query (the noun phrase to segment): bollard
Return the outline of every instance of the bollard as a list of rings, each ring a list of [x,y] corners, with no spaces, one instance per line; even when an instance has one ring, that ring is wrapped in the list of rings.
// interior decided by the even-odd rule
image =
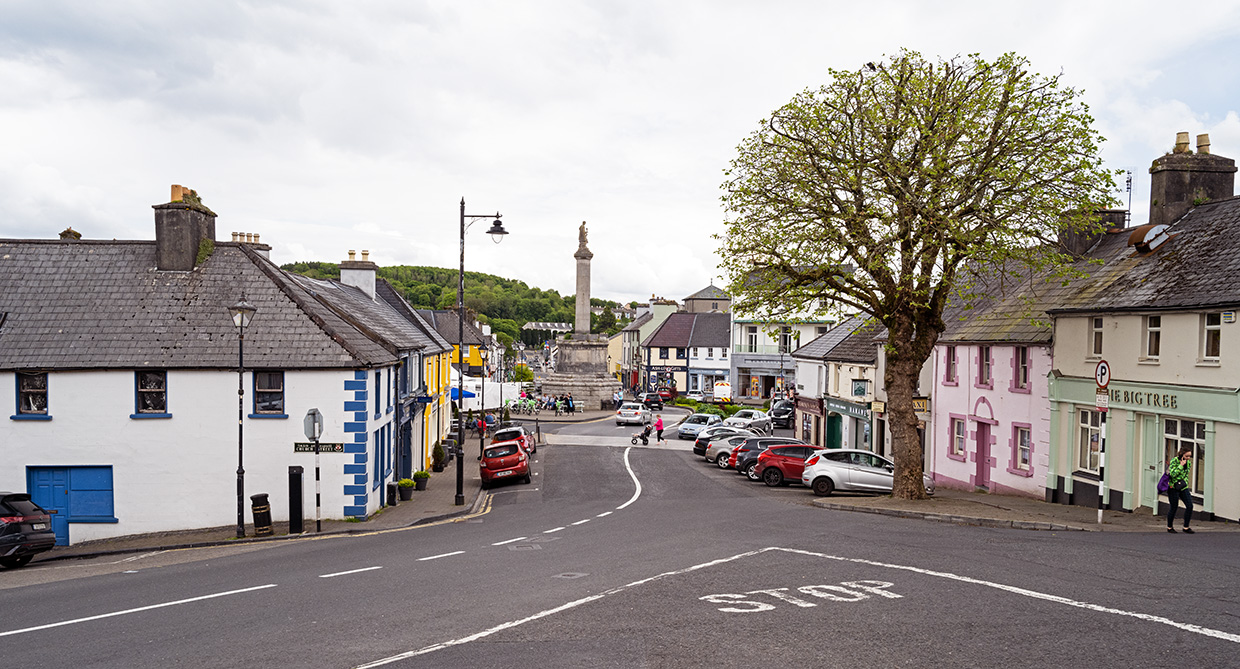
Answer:
[[[251,496],[253,522],[255,530],[255,536],[261,537],[266,536],[270,536],[273,534],[271,513],[267,493],[259,493]]]
[[[289,466],[289,534],[301,534],[304,530],[303,493],[303,474],[304,470],[302,466]]]

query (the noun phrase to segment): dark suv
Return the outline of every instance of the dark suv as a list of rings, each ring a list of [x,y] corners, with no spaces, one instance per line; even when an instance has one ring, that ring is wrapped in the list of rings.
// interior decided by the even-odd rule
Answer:
[[[785,428],[791,427],[794,419],[795,404],[792,400],[784,399],[780,399],[773,402],[768,413],[774,426]]]
[[[740,474],[744,475],[752,481],[761,480],[757,468],[758,457],[770,447],[790,445],[804,445],[803,441],[794,438],[774,437],[754,437],[747,440],[733,451],[731,466]]]
[[[641,398],[641,403],[649,409],[662,411],[664,408],[664,401],[658,392],[644,393]]]
[[[0,566],[7,568],[15,568],[23,566],[30,562],[35,554],[49,550],[55,545],[56,539],[49,516],[46,511],[33,502],[28,494],[22,493],[0,492]]]

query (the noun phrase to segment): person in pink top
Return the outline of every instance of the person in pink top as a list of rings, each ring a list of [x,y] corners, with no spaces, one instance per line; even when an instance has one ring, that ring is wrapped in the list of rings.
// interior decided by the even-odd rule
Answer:
[[[658,414],[654,426],[656,431],[657,443],[665,443],[663,437],[664,425],[663,420],[661,414]]]

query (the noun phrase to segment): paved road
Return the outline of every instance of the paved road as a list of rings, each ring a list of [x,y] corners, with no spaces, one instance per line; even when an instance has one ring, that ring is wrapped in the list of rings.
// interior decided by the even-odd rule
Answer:
[[[615,424],[601,423],[558,427],[557,440],[539,451],[534,484],[495,488],[483,513],[467,521],[372,535],[286,542],[259,550],[231,548],[176,552],[178,560],[136,559],[121,571],[57,577],[0,591],[0,650],[7,666],[137,667],[194,666],[592,667],[603,666],[710,667],[789,663],[801,666],[1043,666],[1059,664],[1106,666],[1232,666],[1240,651],[1240,559],[1234,535],[1039,533],[926,523],[812,508],[809,493],[796,487],[770,489],[706,465],[688,452],[688,440],[663,448],[608,445]],[[47,567],[0,574],[0,584],[34,577]]]

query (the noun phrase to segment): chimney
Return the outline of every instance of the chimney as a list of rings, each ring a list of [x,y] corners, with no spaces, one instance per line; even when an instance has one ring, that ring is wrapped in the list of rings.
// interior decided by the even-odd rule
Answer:
[[[368,250],[362,250],[362,261],[355,260],[356,255],[354,249],[348,252],[349,260],[340,263],[340,280],[343,284],[359,288],[373,300],[376,296],[376,275],[377,265],[368,260]]]
[[[162,271],[190,271],[195,268],[200,246],[206,239],[214,242],[216,214],[203,205],[194,191],[179,185],[172,185],[170,203],[154,205],[156,232],[156,268]]]
[[[261,243],[259,233],[231,232],[231,241],[238,244],[243,244],[269,260],[270,258],[271,246]]]
[[[1103,231],[1095,234],[1089,234],[1061,229],[1057,236],[1062,248],[1075,256],[1084,256],[1106,233],[1124,229],[1127,221],[1127,210],[1117,209],[1102,209],[1094,212],[1096,218],[1102,222],[1105,226]]]
[[[1235,160],[1211,154],[1208,133],[1197,136],[1197,152],[1193,153],[1189,147],[1189,132],[1179,132],[1174,151],[1154,160],[1150,169],[1151,178],[1150,211],[1149,225],[1168,225],[1173,223],[1195,206],[1214,200],[1229,198],[1234,195],[1234,184],[1236,168]]]

